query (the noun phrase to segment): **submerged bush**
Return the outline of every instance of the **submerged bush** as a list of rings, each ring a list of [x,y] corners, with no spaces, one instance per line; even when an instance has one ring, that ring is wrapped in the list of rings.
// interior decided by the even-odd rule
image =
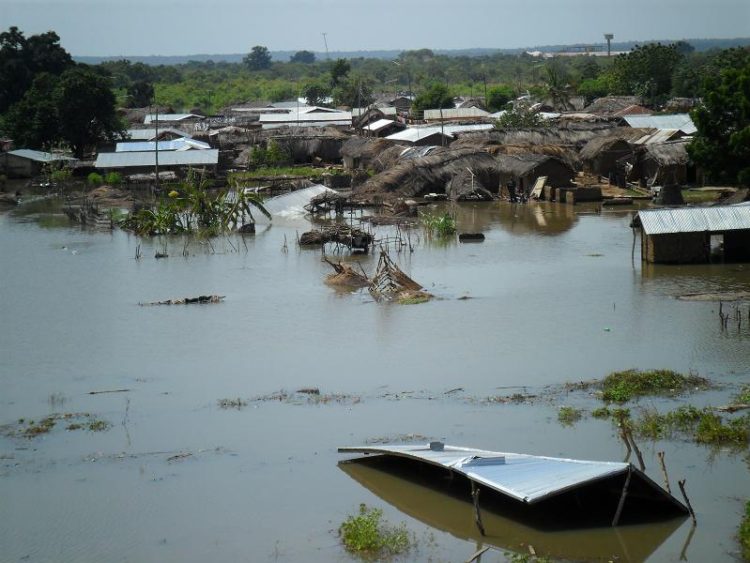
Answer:
[[[456,230],[456,223],[454,218],[448,213],[446,212],[440,215],[423,214],[421,218],[422,225],[429,235],[446,236],[455,234]]]
[[[611,373],[601,382],[602,400],[623,403],[639,396],[671,394],[680,393],[692,388],[707,388],[709,384],[708,380],[694,375],[686,376],[670,370],[648,370],[644,371],[633,369]]]
[[[747,447],[750,440],[750,416],[746,416],[732,419],[725,419],[710,408],[698,409],[692,406],[683,406],[673,411],[662,414],[654,410],[645,411],[634,425],[636,432],[641,436],[652,439],[670,438],[677,434],[685,436],[699,443],[722,446],[730,446],[738,448]]]
[[[558,421],[564,426],[570,426],[579,421],[582,418],[583,410],[568,406],[564,406],[559,408],[558,415]]]
[[[104,178],[105,183],[111,186],[116,186],[122,184],[122,175],[117,172],[109,172]]]
[[[95,186],[101,186],[104,180],[103,177],[99,174],[95,172],[91,172],[87,177],[87,183],[90,185]]]
[[[341,525],[339,529],[339,534],[346,549],[351,552],[368,557],[379,558],[390,555],[394,555],[407,552],[412,546],[412,541],[404,525],[397,527],[391,527],[382,522],[382,509],[368,508],[364,503],[359,505],[359,514],[348,517]]]

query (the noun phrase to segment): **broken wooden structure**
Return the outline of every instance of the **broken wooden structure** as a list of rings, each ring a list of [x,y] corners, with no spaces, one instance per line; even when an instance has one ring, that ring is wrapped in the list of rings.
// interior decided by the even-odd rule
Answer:
[[[139,305],[143,306],[166,305],[176,305],[199,304],[214,304],[219,303],[224,300],[225,296],[215,295],[203,295],[195,297],[189,297],[174,299],[170,299],[162,301],[139,303]]]
[[[429,293],[423,291],[421,285],[413,280],[402,271],[390,258],[387,252],[381,250],[380,258],[376,270],[376,272],[369,284],[369,290],[375,299],[380,300],[400,300],[404,299],[414,302],[420,302],[425,301],[432,297]]]
[[[362,252],[367,253],[373,241],[372,235],[360,229],[346,225],[332,225],[323,227],[322,229],[305,232],[299,238],[299,242],[300,246],[323,246],[329,243],[335,243],[337,247],[342,246],[348,247],[352,252]]]
[[[356,271],[350,264],[332,262],[324,257],[323,260],[333,268],[335,273],[329,275],[325,280],[327,284],[341,287],[358,288],[367,287],[370,283],[370,281],[364,272],[360,273]]]

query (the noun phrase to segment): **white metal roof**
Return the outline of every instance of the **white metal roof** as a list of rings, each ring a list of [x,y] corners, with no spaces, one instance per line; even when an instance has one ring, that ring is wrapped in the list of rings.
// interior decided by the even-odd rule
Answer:
[[[357,117],[364,114],[369,110],[378,111],[387,116],[393,116],[397,115],[397,108],[393,106],[369,106],[362,108],[353,108],[351,112],[354,117]]]
[[[494,127],[492,124],[471,124],[467,125],[439,125],[411,127],[399,132],[386,137],[387,140],[414,142],[433,135],[442,131],[445,135],[451,136],[458,133],[473,131],[490,130]]]
[[[669,129],[673,130],[678,129],[689,135],[695,133],[697,130],[689,114],[674,114],[670,115],[626,115],[622,117],[631,127],[636,128]]]
[[[304,206],[310,203],[311,199],[323,193],[336,191],[322,185],[316,184],[315,185],[271,198],[267,199],[264,203],[264,207],[273,215],[285,217],[292,216],[305,215],[305,211]]]
[[[298,122],[306,124],[310,122],[341,121],[348,120],[350,124],[352,117],[350,112],[328,112],[316,113],[318,112],[308,113],[302,112],[298,113],[293,111],[287,114],[264,114],[259,116],[259,120],[262,124],[269,123],[277,123],[292,124]]]
[[[157,134],[157,129],[153,128],[147,128],[143,129],[128,129],[126,132],[128,139],[134,141],[149,141],[154,139]],[[182,138],[192,138],[189,133],[173,128],[160,128],[158,130],[158,134],[160,135],[168,132]]]
[[[211,148],[209,144],[204,142],[191,139],[182,138],[168,141],[158,141],[158,151],[180,151],[193,149],[206,150]],[[152,141],[144,142],[122,142],[116,144],[116,152],[132,152],[155,151],[157,148],[157,143]]]
[[[97,168],[120,168],[143,167],[154,167],[156,162],[156,151],[147,151],[145,152],[126,152],[100,153],[93,165]],[[203,150],[173,151],[158,152],[159,166],[190,166],[217,165],[219,150],[215,149]]]
[[[182,121],[191,118],[197,118],[201,119],[204,117],[199,115],[188,113],[184,114],[147,114],[144,119],[144,124],[150,124],[156,121],[158,116],[158,121],[162,122],[173,122]]]
[[[750,202],[741,204],[704,207],[689,207],[642,210],[637,214],[637,218],[640,222],[644,233],[650,235],[698,232],[718,232],[750,229]]]
[[[363,128],[363,129],[371,131],[379,131],[385,128],[396,124],[395,120],[385,119],[381,119],[371,123]]]
[[[78,159],[57,154],[40,151],[29,149],[16,149],[18,150],[8,151],[8,154],[38,162],[69,161],[74,161]]]
[[[619,462],[585,461],[570,459],[546,457],[523,454],[489,451],[444,445],[442,450],[432,450],[429,445],[396,445],[390,446],[338,448],[340,453],[369,453],[401,456],[447,468],[465,476],[473,481],[525,503],[532,504],[568,490],[580,487],[586,484],[627,472],[631,464]],[[654,484],[657,493],[673,497]],[[634,468],[630,469],[651,483],[649,479]],[[681,506],[677,499],[672,499],[677,504]]]
[[[465,118],[475,118],[488,116],[489,112],[477,107],[470,107],[466,108],[434,109],[428,109],[424,110],[424,119],[427,120],[454,119]]]

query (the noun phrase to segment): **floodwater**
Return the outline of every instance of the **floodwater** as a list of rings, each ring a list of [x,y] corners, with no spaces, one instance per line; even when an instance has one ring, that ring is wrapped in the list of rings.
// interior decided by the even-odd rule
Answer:
[[[403,560],[464,561],[481,542],[471,524],[470,505],[380,474],[355,475],[341,468],[336,447],[377,441],[441,439],[450,444],[494,450],[588,459],[623,460],[626,451],[609,422],[587,418],[568,428],[557,423],[557,407],[570,403],[591,410],[600,404],[584,394],[552,393],[562,383],[603,377],[614,369],[665,368],[701,374],[723,385],[722,389],[671,400],[644,399],[639,405],[671,408],[688,400],[697,404],[725,404],[740,383],[750,382],[750,322],[720,330],[717,303],[680,301],[675,297],[687,293],[750,290],[750,265],[642,266],[629,224],[631,211],[601,212],[595,206],[472,204],[453,206],[461,231],[485,233],[485,243],[434,242],[415,232],[415,251],[393,254],[402,268],[438,298],[426,304],[403,306],[375,303],[367,292],[339,292],[322,283],[331,268],[320,260],[320,251],[298,249],[295,236],[311,227],[305,219],[275,220],[252,237],[192,242],[184,258],[182,241],[142,240],[122,232],[96,233],[69,226],[44,202],[0,214],[0,426],[0,561],[349,561],[337,535],[338,526],[363,503],[382,509],[389,523],[405,523],[417,545]],[[574,559],[617,556],[629,561],[732,561],[738,550],[734,536],[750,481],[746,455],[672,440],[640,444],[650,477],[662,483],[656,452],[664,450],[672,483],[683,477],[699,523],[693,530],[689,519],[625,530],[543,534],[488,515],[485,561],[505,561],[504,549],[525,553],[531,543],[539,553]],[[50,433],[29,439],[17,435],[18,420],[38,420],[52,413],[89,413],[111,425],[105,432],[68,431],[61,420]],[[221,304],[141,307],[138,303],[207,294],[226,296]],[[528,404],[502,404],[485,399],[514,393],[549,394],[549,399]],[[280,400],[253,399],[307,387],[319,387],[323,401],[303,394]],[[369,273],[376,267],[377,255],[356,258]],[[241,398],[247,406],[221,409],[219,400]],[[170,258],[153,259],[166,245]],[[377,235],[393,234],[393,228],[376,228]]]

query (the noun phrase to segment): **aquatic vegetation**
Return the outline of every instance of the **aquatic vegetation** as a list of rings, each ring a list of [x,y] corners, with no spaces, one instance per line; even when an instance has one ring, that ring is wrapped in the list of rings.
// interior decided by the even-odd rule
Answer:
[[[248,402],[238,397],[239,398],[233,399],[228,398],[219,400],[218,403],[219,408],[226,409],[240,409],[248,405]]]
[[[558,411],[558,421],[564,426],[570,426],[579,421],[582,417],[583,413],[582,409],[578,409],[573,407],[567,406],[562,406]]]
[[[693,374],[685,375],[669,370],[649,370],[643,371],[635,369],[614,372],[606,377],[601,383],[602,397],[604,401],[623,403],[637,397],[652,395],[676,394],[692,389],[699,388],[704,389],[709,387],[709,381]]]
[[[420,219],[423,227],[429,236],[435,235],[439,237],[445,237],[455,234],[456,230],[456,220],[448,213],[446,212],[439,215],[434,215],[426,213],[421,215]]]
[[[746,404],[744,405],[750,404],[750,385],[744,385],[741,389],[739,393],[738,393],[733,396],[733,403],[736,404]]]
[[[36,423],[33,420],[29,422],[27,428],[23,431],[23,435],[29,438],[31,438],[48,433],[53,429],[56,424],[56,416],[49,416]]]
[[[593,418],[602,419],[606,419],[611,417],[612,413],[608,407],[600,407],[593,410],[591,414]]]
[[[429,301],[432,297],[429,293],[422,291],[411,291],[407,290],[399,294],[397,298],[397,303],[403,305],[408,305],[425,303]]]
[[[85,429],[94,432],[100,432],[109,429],[111,425],[107,422],[97,418],[89,413],[65,413],[63,414],[52,414],[38,421],[28,420],[22,418],[18,420],[17,432],[11,428],[8,433],[10,435],[19,435],[31,439],[50,432],[56,427],[57,423],[63,421],[68,422],[65,430],[72,431]]]
[[[350,516],[340,525],[339,534],[345,547],[348,551],[366,558],[378,559],[392,555],[407,553],[413,546],[413,540],[403,524],[395,528],[383,522],[382,518],[383,514],[382,509],[368,508],[363,502],[359,507],[359,514]]]
[[[270,219],[272,215],[264,208],[262,197],[255,193],[247,191],[236,185],[232,191],[222,190],[211,190],[211,181],[190,170],[186,181],[172,186],[167,196],[151,207],[138,210],[129,215],[119,223],[121,228],[132,231],[141,236],[193,233],[205,236],[216,236],[254,223],[253,209],[258,210]]]
[[[99,432],[107,430],[109,428],[109,424],[105,421],[101,420],[92,420],[86,426],[89,431],[94,432]]]
[[[684,406],[666,413],[660,413],[653,409],[645,410],[634,424],[634,429],[640,436],[652,439],[672,438],[676,435],[684,436],[698,443],[723,446],[747,447],[750,440],[750,416],[726,419],[715,412],[709,407],[701,409],[691,406]]]
[[[748,501],[745,507],[745,513],[739,527],[738,536],[742,551],[742,558],[746,561],[750,561],[750,501]]]

